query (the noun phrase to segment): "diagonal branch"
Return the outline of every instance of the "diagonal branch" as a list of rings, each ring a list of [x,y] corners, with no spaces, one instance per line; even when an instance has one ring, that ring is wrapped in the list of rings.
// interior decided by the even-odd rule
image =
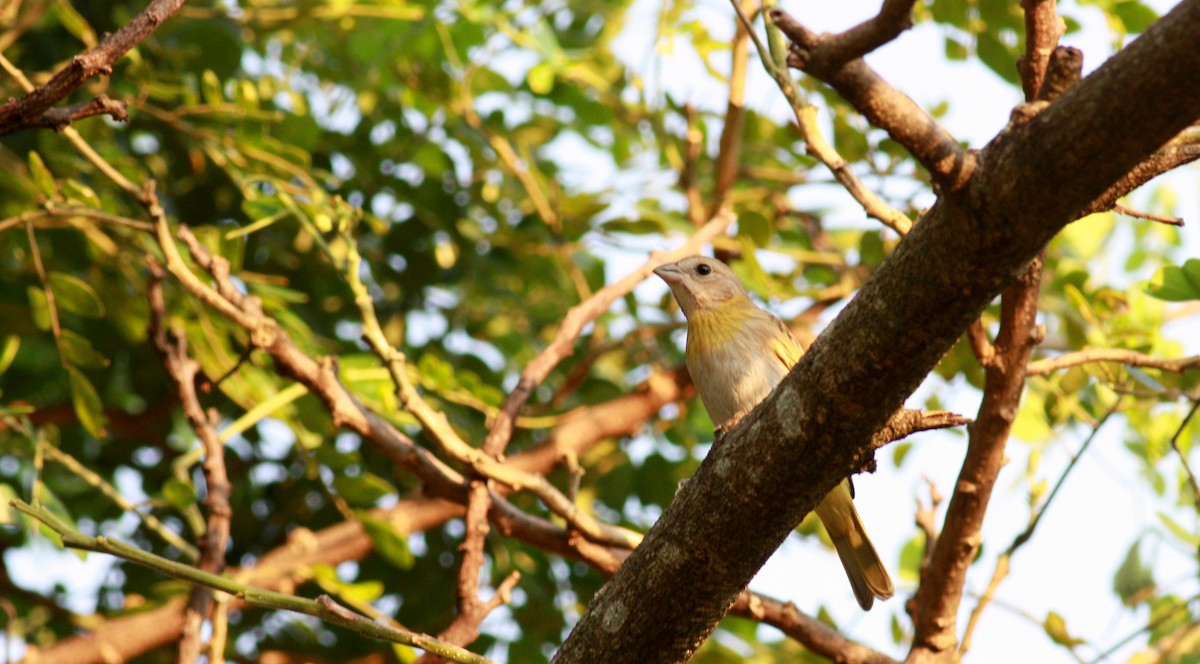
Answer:
[[[53,111],[53,106],[74,92],[93,76],[111,74],[113,64],[130,49],[142,41],[183,4],[184,0],[155,0],[119,31],[107,35],[98,45],[75,57],[47,83],[31,91],[24,98],[11,100],[0,106],[0,136],[31,128],[48,126],[60,130],[77,117],[71,117],[73,108],[78,112],[84,108],[69,107]],[[100,113],[112,113],[122,103],[109,101],[103,110],[76,116],[83,117]]]
[[[910,98],[885,81],[862,59],[866,53],[893,39],[910,26],[912,0],[886,0],[878,16],[841,34],[816,34],[781,9],[770,10],[771,19],[792,42],[788,65],[799,69],[830,86],[874,125],[884,130],[911,153],[930,173],[936,185],[947,191],[956,191],[964,187],[976,169],[976,157],[965,149],[930,115]]]
[[[786,64],[778,28],[768,23],[767,28],[768,45],[764,45],[753,30],[750,21],[743,8],[740,0],[730,0],[741,22],[754,42],[765,70],[773,79],[791,107],[807,153],[825,165],[835,178],[862,207],[867,216],[878,220],[901,235],[905,235],[913,226],[912,220],[885,202],[857,176],[846,161],[824,137],[817,123],[816,109],[806,101],[789,72]]]
[[[464,503],[467,485],[461,475],[396,429],[379,415],[359,403],[340,383],[335,364],[330,360],[315,361],[300,350],[275,320],[264,313],[258,298],[243,295],[230,280],[230,263],[221,257],[210,255],[185,226],[180,228],[179,237],[187,246],[195,262],[214,279],[213,287],[203,283],[184,262],[170,234],[168,223],[157,202],[153,201],[150,208],[155,219],[159,244],[166,256],[168,268],[188,291],[242,327],[250,334],[251,342],[272,356],[282,374],[295,378],[325,402],[336,425],[350,427],[400,465],[415,473],[435,495],[460,498]],[[594,541],[635,546],[641,537],[631,531],[604,523],[577,506],[553,486],[545,476],[523,472],[467,444],[453,429],[444,415],[427,406],[401,372],[396,372],[406,392],[411,392],[406,403],[445,450],[481,476],[497,480],[519,491],[529,490],[552,510]],[[493,492],[494,504],[511,518],[530,518],[526,514]],[[154,196],[151,185],[147,195]]]
[[[253,606],[291,611],[309,615],[369,637],[419,648],[464,664],[493,664],[492,660],[422,634],[409,632],[378,623],[342,607],[325,594],[314,600],[258,588],[151,554],[110,536],[88,537],[72,528],[36,502],[31,505],[15,499],[9,502],[12,507],[38,521],[57,533],[66,548],[109,554],[155,570],[165,575],[195,584],[201,584],[233,595]]]
[[[438,635],[439,640],[461,647],[470,644],[478,638],[480,624],[492,610],[509,601],[512,589],[521,578],[520,572],[514,571],[499,585],[491,598],[486,602],[479,599],[479,578],[484,562],[484,545],[486,536],[489,531],[487,513],[490,506],[490,498],[486,483],[476,479],[471,484],[465,517],[466,533],[461,549],[463,553],[456,589],[458,614],[450,625]],[[442,659],[431,653],[427,653],[417,660],[418,664],[431,664]]]

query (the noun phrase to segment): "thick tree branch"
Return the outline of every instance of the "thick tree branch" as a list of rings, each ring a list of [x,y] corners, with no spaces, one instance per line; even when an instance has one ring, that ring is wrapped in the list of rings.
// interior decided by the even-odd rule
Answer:
[[[987,343],[979,319],[972,324],[967,334],[985,372],[984,394],[974,424],[970,427],[967,453],[954,488],[941,531],[927,549],[917,592],[906,607],[914,622],[914,637],[908,660],[934,659],[951,651],[957,640],[956,619],[968,568],[982,544],[982,527],[994,484],[1005,461],[1005,449],[1025,385],[1025,368],[1034,347],[1042,341],[1043,333],[1036,321],[1044,254],[1040,254],[1025,269],[1019,280],[1004,291],[1001,302],[1000,327],[995,343]],[[1080,77],[1082,54],[1076,49],[1056,48],[1058,33],[1052,26],[1058,25],[1053,2],[1033,0],[1025,5],[1030,42],[1020,68],[1026,94],[1028,115],[1014,113],[1014,122],[1026,122],[1069,89]]]
[[[982,542],[982,526],[993,487],[1004,462],[1006,445],[1025,384],[1025,367],[1033,349],[1042,338],[1036,325],[1037,305],[1043,263],[1040,257],[1030,263],[1021,279],[1004,292],[1001,308],[1001,326],[995,342],[995,354],[986,366],[984,396],[974,423],[969,428],[968,449],[947,510],[943,527],[929,556],[929,562],[922,570],[920,588],[907,608],[914,621],[914,640],[908,661],[918,661],[952,650],[957,641],[956,618],[967,571]]]
[[[894,413],[989,302],[1023,272],[1050,239],[1103,191],[1200,116],[1200,86],[1186,85],[1200,68],[1200,0],[1185,0],[1130,45],[1036,116],[997,137],[979,154],[979,170],[965,189],[942,197],[813,345],[774,393],[716,447],[611,581],[598,593],[556,657],[557,662],[610,662],[683,661],[695,651],[756,571],[795,526],[837,482],[867,461],[871,435]],[[1171,104],[1147,104],[1146,99],[1167,99]]]
[[[976,167],[975,156],[964,149],[937,121],[910,98],[887,83],[865,61],[861,56],[894,38],[911,25],[912,0],[886,0],[877,17],[838,35],[815,34],[782,10],[774,9],[769,13],[772,19],[792,42],[788,63],[834,88],[848,102],[874,125],[885,130],[891,137],[905,147],[928,170],[938,186],[949,191],[961,189],[971,177]]]
[[[107,36],[95,47],[75,57],[47,83],[33,90],[20,100],[11,100],[0,106],[0,136],[30,128],[49,127],[60,130],[76,118],[108,112],[118,119],[124,119],[124,104],[104,97],[80,105],[54,110],[50,108],[74,92],[93,76],[111,74],[113,64],[130,49],[143,40],[182,5],[185,0],[154,0],[150,5],[120,30]]]

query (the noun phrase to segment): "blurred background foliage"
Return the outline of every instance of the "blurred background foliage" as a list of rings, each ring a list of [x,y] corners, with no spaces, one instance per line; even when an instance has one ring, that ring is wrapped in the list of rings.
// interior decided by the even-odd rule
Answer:
[[[659,57],[686,43],[704,77],[726,82],[733,15],[725,4],[662,0],[654,25],[630,25],[631,1],[287,2],[192,2],[71,101],[101,92],[131,102],[129,123],[92,118],[75,124],[89,145],[134,183],[153,177],[170,220],[189,225],[209,249],[229,259],[238,280],[310,355],[337,355],[343,380],[361,399],[428,444],[361,341],[359,312],[339,270],[348,250],[338,231],[352,229],[386,335],[410,357],[421,389],[467,440],[478,443],[522,368],[549,342],[568,309],[639,264],[649,249],[674,244],[695,227],[682,186],[685,171],[703,197],[712,192],[724,111],[694,107],[646,85]],[[180,554],[99,488],[105,482],[189,541],[202,526],[197,445],[148,335],[145,255],[158,253],[146,232],[78,213],[39,217],[33,225],[41,276],[21,214],[88,209],[144,221],[142,208],[54,131],[28,131],[0,138],[0,220],[0,266],[0,517],[4,556],[38,555],[40,536],[6,509],[8,497],[29,498],[36,476],[42,499],[89,534],[115,534],[170,558]],[[168,313],[215,388],[203,397],[236,432],[226,443],[233,504],[231,565],[251,565],[298,529],[319,530],[419,491],[416,480],[350,434],[338,433],[321,404],[278,374],[267,356],[249,354],[244,331],[168,282]],[[1120,400],[1128,463],[1138,464],[1163,523],[1132,541],[1112,588],[1132,610],[1148,607],[1142,641],[1176,637],[1198,620],[1196,564],[1182,583],[1158,578],[1140,540],[1150,538],[1193,553],[1200,549],[1194,495],[1179,455],[1190,451],[1200,425],[1183,423],[1196,400],[1199,374],[1088,364],[1030,380],[1011,455],[1028,480],[1019,487],[1036,510],[1054,479],[1038,462],[1064,431],[1086,431]],[[830,177],[805,151],[790,123],[750,107],[731,202],[741,221],[717,247],[757,296],[784,306],[800,329],[823,324],[900,241],[868,220],[825,225],[825,209],[803,205],[809,187],[828,187]],[[1103,215],[1070,227],[1049,249],[1041,308],[1049,352],[1112,347],[1177,358],[1186,347],[1162,325],[1198,311],[1200,272],[1173,227]],[[629,394],[649,376],[681,367],[681,324],[664,288],[626,296],[585,330],[570,357],[536,391],[510,452],[542,444],[561,413]],[[452,619],[461,521],[398,538],[386,523],[372,530],[377,549],[362,560],[314,570],[296,592],[365,600],[413,630],[436,633]],[[703,457],[712,427],[697,402],[669,405],[633,439],[603,441],[585,454],[580,503],[615,523],[646,529]],[[495,534],[488,541],[490,582],[518,569],[524,574],[511,606],[496,613],[473,648],[512,663],[546,661],[603,579],[596,571]],[[46,648],[94,620],[146,609],[187,591],[183,585],[132,565],[112,562],[94,594],[65,583],[48,589],[9,574],[0,575],[9,635]],[[3,54],[37,83],[143,9],[145,2],[6,2]],[[929,201],[925,175],[901,149],[819,84],[801,81],[828,119],[834,145],[899,208],[914,218]],[[1020,7],[1000,0],[937,0],[918,5],[916,19],[940,27],[948,60],[976,58],[1014,86],[1023,30]],[[233,616],[227,655],[247,661],[277,649],[339,662],[391,649],[296,616],[247,610]],[[801,647],[751,622],[730,618],[696,661],[808,661]],[[983,373],[962,342],[931,377],[927,405],[977,400]],[[1114,46],[1143,29],[1156,15],[1137,0],[1086,3],[1105,12]],[[650,54],[620,52],[620,35],[631,30],[655,32]],[[901,578],[915,579],[920,541],[915,538],[900,557]],[[894,640],[903,645],[908,624],[900,603],[891,604]],[[1176,205],[1170,190],[1157,190],[1148,211],[1170,214]],[[1068,649],[1081,647],[1047,615],[1046,635]],[[53,447],[95,472],[93,481],[44,450]],[[901,443],[887,457],[901,466],[912,443]],[[172,653],[160,649],[137,661],[171,661]],[[266,416],[242,417],[261,403],[275,406]],[[540,514],[536,500],[518,495],[517,504]],[[14,81],[4,78],[4,95],[20,96]]]

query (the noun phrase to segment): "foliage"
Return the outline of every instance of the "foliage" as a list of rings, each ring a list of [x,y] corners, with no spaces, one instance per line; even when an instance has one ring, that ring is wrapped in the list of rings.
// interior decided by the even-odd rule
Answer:
[[[552,340],[567,310],[635,268],[649,249],[675,244],[697,227],[685,190],[714,191],[724,104],[695,108],[650,87],[621,36],[631,30],[631,2],[251,2],[189,4],[79,95],[103,92],[132,104],[128,124],[88,118],[73,125],[98,154],[134,183],[153,178],[170,223],[189,225],[209,252],[228,259],[237,281],[309,356],[337,356],[340,379],[359,400],[445,459],[430,434],[400,405],[389,377],[361,340],[364,321],[344,272],[355,243],[385,338],[403,352],[421,393],[463,439],[479,445],[526,365]],[[6,508],[10,497],[35,498],[88,535],[117,534],[168,559],[182,558],[137,511],[191,542],[202,532],[204,486],[198,444],[150,338],[147,257],[163,258],[151,233],[112,219],[148,220],[143,207],[57,132],[27,131],[0,139],[0,518],[0,543],[9,554],[41,552],[40,534]],[[369,604],[411,630],[436,634],[453,619],[462,522],[454,519],[413,533],[380,515],[421,493],[419,480],[355,434],[340,431],[321,402],[252,346],[245,330],[168,280],[167,319],[202,368],[203,405],[220,414],[232,491],[230,566],[248,566],[289,541],[357,518],[375,546],[363,559],[300,571],[298,594],[330,593],[351,606]],[[1119,600],[1146,617],[1142,644],[1175,637],[1197,621],[1197,498],[1184,465],[1200,427],[1192,417],[1200,373],[1085,363],[1030,379],[1009,454],[1026,470],[1023,490],[1034,514],[1057,476],[1039,461],[1065,435],[1075,442],[1116,407],[1128,464],[1137,464],[1162,520],[1133,541],[1111,584]],[[746,113],[736,185],[729,197],[740,222],[714,245],[759,298],[783,304],[804,327],[845,302],[900,240],[873,222],[829,223],[803,201],[828,173],[797,143],[790,122],[753,107]],[[1186,346],[1163,325],[1200,299],[1200,262],[1184,252],[1177,228],[1104,214],[1077,222],[1050,246],[1040,307],[1050,350],[1117,349],[1178,358]],[[535,392],[507,454],[544,446],[573,409],[603,405],[682,365],[675,311],[663,288],[629,293],[593,322]],[[664,408],[633,437],[601,439],[582,454],[578,504],[609,522],[644,531],[703,457],[712,432],[699,402],[683,400]],[[512,663],[546,661],[604,579],[600,571],[493,531],[486,544],[485,582],[493,587],[514,570],[523,575],[512,601],[471,648]],[[36,80],[142,10],[143,3],[32,2],[5,39],[4,56]],[[1015,3],[936,1],[918,8],[917,18],[943,29],[948,59],[976,58],[1019,88],[1013,63],[1022,51],[1022,15]],[[248,609],[232,616],[226,656],[251,659],[276,649],[342,662],[389,647],[300,617]],[[805,79],[802,85],[833,119],[833,141],[858,172],[903,193],[921,189],[925,175],[898,145],[866,124],[835,94]],[[77,632],[78,618],[62,605],[78,588],[41,589],[2,574],[11,632],[44,649]],[[690,47],[706,76],[723,81],[732,15],[722,4],[722,28],[689,2],[663,2],[654,40],[662,49]],[[187,594],[186,587],[140,567],[117,561],[96,596],[97,621],[146,610]],[[744,620],[730,618],[696,661],[807,661],[813,654]],[[983,375],[965,340],[939,365],[931,393],[980,392]],[[1154,12],[1135,0],[1099,2],[1117,43],[1145,28]],[[1105,635],[1076,634],[1069,617],[1052,613],[1043,621],[1048,640],[1094,655],[1112,643]],[[1150,541],[1189,551],[1193,567],[1186,583],[1157,576]],[[921,559],[916,539],[899,558],[911,580]],[[909,193],[888,201],[915,219],[921,203]],[[537,515],[549,514],[531,495],[516,492],[512,502]],[[896,639],[908,639],[901,602],[892,602]],[[47,451],[57,449],[96,473],[91,480]],[[559,467],[548,478],[566,488],[570,473]],[[106,495],[106,486],[137,504],[135,509]],[[137,661],[166,661],[170,654],[155,650]]]

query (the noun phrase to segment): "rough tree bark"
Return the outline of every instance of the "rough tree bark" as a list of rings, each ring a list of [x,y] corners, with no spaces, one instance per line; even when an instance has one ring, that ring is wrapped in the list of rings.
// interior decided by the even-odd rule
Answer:
[[[1200,115],[1200,0],[1185,0],[1134,42],[1040,113],[1003,131],[979,155],[979,167],[966,187],[942,197],[813,346],[776,391],[720,442],[638,548],[597,596],[556,657],[555,662],[673,662],[686,660],[706,638],[741,589],[816,502],[844,476],[871,465],[870,435],[897,409],[985,307],[1068,222],[1119,179]]]

